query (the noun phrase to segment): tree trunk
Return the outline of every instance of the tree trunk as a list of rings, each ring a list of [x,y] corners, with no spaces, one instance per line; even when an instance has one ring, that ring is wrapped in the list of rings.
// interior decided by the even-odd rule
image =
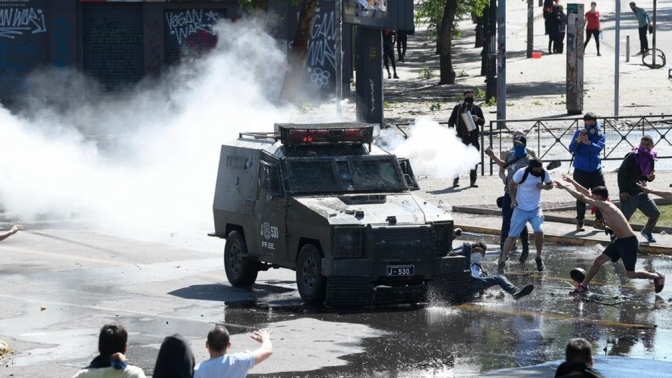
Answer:
[[[440,80],[439,84],[455,84],[456,75],[452,66],[452,29],[457,8],[457,0],[447,0],[442,21],[441,30],[440,32],[441,38],[440,69]]]
[[[475,48],[483,47],[484,43],[484,16],[479,16],[477,20],[475,28]]]
[[[292,47],[288,52],[288,67],[283,84],[280,97],[280,102],[287,102],[296,104],[298,100],[298,95],[311,33],[314,17],[316,13],[317,0],[303,0],[301,8],[296,32]]]

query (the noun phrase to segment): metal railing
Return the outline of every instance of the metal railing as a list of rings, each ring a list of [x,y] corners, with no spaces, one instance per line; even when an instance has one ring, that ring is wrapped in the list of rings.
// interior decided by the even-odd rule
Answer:
[[[557,118],[506,120],[495,120],[489,122],[489,129],[481,133],[481,175],[485,174],[485,163],[489,165],[490,176],[496,166],[492,161],[486,163],[484,150],[487,146],[492,146],[493,150],[505,151],[511,148],[511,140],[513,131],[520,129],[525,133],[528,148],[532,149],[540,160],[558,160],[562,162],[571,162],[572,154],[569,150],[569,145],[576,129],[583,128],[583,117],[578,118]],[[601,132],[606,136],[605,147],[601,153],[601,161],[611,161],[623,159],[624,155],[637,147],[641,137],[648,134],[654,139],[654,148],[658,153],[658,159],[672,159],[672,141],[668,135],[672,129],[672,115],[651,115],[649,116],[634,116],[602,117],[597,119],[601,126]],[[505,128],[497,128],[497,124],[504,124]]]

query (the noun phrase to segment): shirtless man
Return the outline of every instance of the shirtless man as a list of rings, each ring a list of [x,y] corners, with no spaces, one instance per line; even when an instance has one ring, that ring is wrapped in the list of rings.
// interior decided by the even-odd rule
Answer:
[[[606,222],[613,231],[615,239],[607,246],[601,255],[596,258],[581,284],[574,290],[573,295],[588,292],[587,285],[598,272],[603,264],[611,260],[615,262],[622,259],[626,272],[626,276],[630,279],[652,279],[656,293],[662,292],[664,286],[665,276],[661,273],[653,273],[645,271],[635,271],[639,243],[635,234],[630,225],[619,208],[608,200],[608,191],[606,187],[600,186],[593,188],[592,193],[574,181],[571,177],[564,175],[562,179],[574,185],[576,190],[561,181],[554,181],[556,187],[564,189],[577,199],[589,205],[596,206],[602,213]]]

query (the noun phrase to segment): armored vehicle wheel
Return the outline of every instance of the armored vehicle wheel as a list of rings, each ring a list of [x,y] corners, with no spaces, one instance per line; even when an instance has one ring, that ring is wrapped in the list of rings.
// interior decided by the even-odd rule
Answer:
[[[296,272],[296,279],[299,292],[304,301],[311,303],[321,303],[324,301],[326,292],[326,278],[322,275],[321,268],[321,257],[317,248],[311,244],[307,244],[300,251],[297,263]]]
[[[257,277],[258,271],[256,262],[247,258],[247,249],[245,241],[241,234],[237,231],[233,231],[227,236],[224,254],[224,264],[227,277],[229,282],[235,287],[248,287],[254,284]]]

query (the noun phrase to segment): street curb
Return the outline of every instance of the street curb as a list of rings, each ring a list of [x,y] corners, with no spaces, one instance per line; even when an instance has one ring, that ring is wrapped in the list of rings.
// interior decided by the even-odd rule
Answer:
[[[609,244],[609,241],[586,237],[574,237],[549,233],[544,233],[544,239],[548,242],[565,245],[584,245],[597,243],[605,246]],[[467,224],[456,224],[453,226],[467,232],[491,235],[500,235],[502,230],[487,227],[466,225]],[[662,255],[672,255],[672,249],[668,248],[648,245],[639,245],[639,253]]]

